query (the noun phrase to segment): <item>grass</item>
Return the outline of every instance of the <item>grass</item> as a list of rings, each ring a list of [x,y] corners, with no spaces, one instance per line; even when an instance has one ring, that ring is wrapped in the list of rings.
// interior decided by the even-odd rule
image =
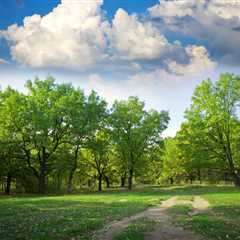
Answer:
[[[180,213],[176,208],[174,213],[183,225],[203,235],[207,239],[223,239],[240,240],[240,191],[233,187],[228,187],[220,186],[216,187],[202,186],[193,186],[162,188],[155,186],[138,189],[132,192],[124,191],[119,192],[115,191],[100,193],[94,193],[60,196],[48,196],[44,197],[38,196],[26,197],[0,197],[0,240],[23,240],[27,239],[38,240],[51,240],[60,239],[67,240],[74,239],[87,240],[91,239],[93,232],[104,227],[106,223],[113,221],[140,211],[165,199],[177,195],[184,199],[190,198],[194,195],[200,195],[209,201],[211,205],[211,211],[210,213],[190,218],[187,215],[187,210],[181,209]],[[116,239],[140,239],[143,234],[147,229],[148,223],[146,222],[142,225],[138,222],[123,233],[123,237]],[[132,238],[123,238],[128,235],[133,236]],[[137,238],[137,234],[140,234]]]
[[[211,206],[209,211],[205,213],[191,217],[190,218],[188,214],[191,209],[191,206],[176,206],[172,208],[169,212],[174,215],[174,218],[177,219],[178,224],[190,229],[203,236],[207,240],[240,240],[240,190],[232,187],[219,187],[215,189],[207,188],[201,188],[198,189],[196,188],[190,190],[196,193],[196,195],[200,195],[207,200],[208,200]],[[190,199],[189,195],[183,196],[180,197],[183,199]]]
[[[92,232],[103,227],[105,223],[136,213],[165,198],[165,196],[152,194],[148,191],[137,191],[133,192],[120,192],[72,195],[43,197],[20,197],[0,198],[0,239],[5,240],[22,239],[42,240],[63,239],[91,239]]]
[[[178,217],[178,218],[180,217],[184,217],[192,210],[192,206],[188,205],[178,205],[174,206],[170,209],[167,211],[171,214]]]
[[[127,229],[118,235],[114,237],[114,240],[144,240],[144,234],[150,231],[153,230],[156,223],[153,221],[146,218],[141,218],[136,221],[128,226]]]

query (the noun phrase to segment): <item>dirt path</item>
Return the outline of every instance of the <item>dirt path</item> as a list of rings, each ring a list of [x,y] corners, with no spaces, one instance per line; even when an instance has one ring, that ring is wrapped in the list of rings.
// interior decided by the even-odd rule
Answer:
[[[176,205],[192,205],[194,210],[188,214],[191,216],[202,213],[208,209],[209,203],[205,200],[200,197],[194,197],[193,201],[187,200],[179,200],[178,197],[173,197],[161,203],[162,204],[139,213],[122,219],[122,220],[114,222],[110,224],[98,235],[97,239],[106,240],[112,240],[114,236],[122,232],[129,224],[138,219],[143,218],[148,218],[155,221],[159,223],[157,229],[150,233],[146,234],[145,240],[200,240],[201,238],[195,234],[180,227],[176,227],[173,223],[173,221],[167,211],[170,208]]]

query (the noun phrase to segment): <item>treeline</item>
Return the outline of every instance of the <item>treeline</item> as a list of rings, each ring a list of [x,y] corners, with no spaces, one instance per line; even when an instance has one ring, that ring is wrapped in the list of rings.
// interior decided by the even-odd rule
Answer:
[[[197,87],[192,97],[192,103],[185,113],[185,120],[175,137],[163,139],[162,132],[167,128],[169,120],[168,112],[164,111],[146,110],[144,103],[136,97],[131,97],[124,101],[117,101],[111,106],[94,91],[87,95],[80,89],[76,88],[69,84],[58,84],[50,77],[42,81],[38,79],[26,82],[26,93],[21,93],[9,87],[0,92],[0,182],[7,195],[11,191],[11,186],[18,192],[40,193],[55,192],[69,192],[87,188],[101,191],[103,183],[106,187],[115,186],[133,188],[133,182],[145,184],[174,183],[201,181],[208,181],[217,183],[222,181],[234,183],[236,187],[240,185],[240,77],[230,74],[223,74],[216,83],[206,79]]]
[[[205,181],[227,181],[234,182],[236,186],[240,186],[240,77],[230,74],[222,74],[217,82],[213,82],[209,80],[203,81],[196,89],[192,97],[192,101],[191,106],[185,111],[185,120],[175,138],[169,138],[165,140],[165,151],[163,157],[163,166],[161,178],[172,182],[179,182],[183,180],[193,182],[194,180]]]
[[[38,79],[26,82],[26,94],[17,91],[9,87],[0,92],[0,181],[7,195],[11,190],[11,186],[18,192],[42,193],[60,191],[64,189],[69,193],[74,189],[78,190],[85,187],[102,189],[102,183],[105,182],[107,188],[111,185],[119,185],[123,187],[128,183],[128,188],[132,189],[133,181],[144,183],[153,183],[159,178],[162,161],[163,141],[161,134],[167,127],[169,120],[168,112],[151,110],[146,111],[144,103],[136,97],[130,97],[125,101],[116,101],[111,107],[94,91],[87,95],[80,89],[76,88],[69,84],[57,84],[52,77],[42,81]]]

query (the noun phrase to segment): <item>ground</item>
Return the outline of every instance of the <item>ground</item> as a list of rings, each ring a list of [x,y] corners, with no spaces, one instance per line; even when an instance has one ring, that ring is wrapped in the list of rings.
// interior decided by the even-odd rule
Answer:
[[[65,239],[78,240],[102,239],[127,240],[162,240],[169,239],[173,240],[177,233],[182,239],[235,240],[240,240],[240,190],[230,186],[187,186],[183,187],[172,187],[168,188],[158,187],[146,187],[137,189],[132,192],[124,191],[112,191],[101,193],[94,193],[59,196],[49,196],[43,197],[35,196],[13,197],[0,197],[0,240],[7,240],[19,239],[46,240]]]

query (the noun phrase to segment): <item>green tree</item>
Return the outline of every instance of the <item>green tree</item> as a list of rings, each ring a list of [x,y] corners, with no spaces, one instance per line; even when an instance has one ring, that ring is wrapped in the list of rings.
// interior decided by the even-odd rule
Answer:
[[[107,116],[107,103],[97,95],[94,91],[86,98],[81,90],[78,89],[73,92],[67,103],[68,109],[68,121],[70,129],[70,132],[68,136],[68,140],[72,147],[71,151],[73,156],[70,159],[70,165],[67,192],[71,193],[72,189],[72,182],[74,174],[77,169],[78,165],[79,153],[81,149],[86,147],[86,142],[94,136],[95,136],[96,131],[100,130],[103,126],[103,121]]]
[[[129,97],[128,101],[116,101],[113,106],[111,116],[110,122],[110,126],[111,134],[117,150],[119,152],[123,162],[128,175],[128,188],[132,190],[132,184],[134,173],[143,165],[144,161],[144,154],[151,149],[152,145],[156,144],[156,143],[161,141],[161,134],[167,127],[169,119],[168,113],[164,111],[160,112],[152,110],[148,111],[144,110],[145,104],[136,97]]]
[[[22,127],[21,122],[21,117],[24,113],[24,108],[26,101],[26,99],[24,95],[9,87],[0,93],[0,144],[1,174],[6,177],[6,188],[5,190],[6,194],[10,194],[12,180],[17,177],[17,174],[19,174],[20,170],[23,171],[25,164],[22,151],[20,147],[20,141],[18,133],[18,130]]]
[[[161,176],[163,180],[168,179],[172,185],[174,181],[186,174],[184,163],[185,163],[184,159],[178,145],[178,140],[175,136],[175,138],[169,138],[165,139],[164,145],[163,164],[162,172]]]
[[[39,193],[45,193],[46,189],[46,178],[52,170],[52,160],[53,155],[61,144],[65,141],[64,137],[69,133],[69,126],[65,118],[67,109],[66,101],[65,100],[67,96],[71,95],[73,89],[71,85],[63,84],[56,84],[53,78],[49,77],[43,81],[37,79],[33,82],[29,80],[26,85],[28,91],[27,100],[27,104],[24,115],[22,119],[24,123],[22,129],[20,129],[21,138],[23,151],[24,151],[26,160],[30,168],[38,180],[38,189]]]
[[[186,124],[188,127],[188,137],[194,151],[195,158],[200,159],[201,154],[206,157],[209,161],[213,161],[216,165],[228,170],[232,177],[236,186],[240,186],[240,169],[239,171],[240,163],[239,139],[240,123],[239,119],[240,87],[240,77],[230,74],[222,74],[217,82],[214,83],[209,80],[203,81],[196,89],[192,98],[192,104],[189,110],[186,111]],[[198,148],[199,154],[196,153]]]
[[[88,161],[92,168],[96,170],[97,174],[98,182],[98,191],[102,191],[102,185],[103,179],[106,173],[110,160],[110,139],[106,131],[102,130],[96,132],[94,136],[93,136],[88,140],[87,147],[89,151],[89,157]]]

